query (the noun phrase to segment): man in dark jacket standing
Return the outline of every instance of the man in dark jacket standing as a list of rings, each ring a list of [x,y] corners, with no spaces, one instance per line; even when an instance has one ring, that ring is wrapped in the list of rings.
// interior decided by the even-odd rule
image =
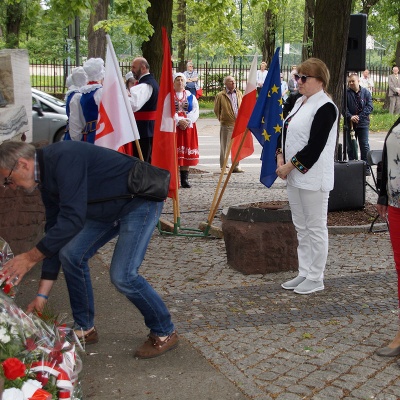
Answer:
[[[135,79],[137,80],[137,84],[130,88],[130,94],[129,99],[136,121],[140,137],[139,141],[144,161],[151,163],[152,144],[153,138],[159,88],[158,84],[150,72],[150,67],[146,59],[142,57],[138,57],[133,60],[131,70]],[[135,145],[133,150],[136,151]]]
[[[370,115],[373,110],[373,106],[371,93],[367,89],[363,88],[359,85],[359,78],[357,73],[351,73],[348,78],[347,101],[346,116],[349,128],[353,128],[356,139],[358,139],[361,155],[361,160],[367,162],[367,155],[370,149],[369,144],[369,137]],[[355,156],[352,148],[349,144],[351,139],[350,135],[350,131],[348,131],[347,138],[347,152],[349,160],[354,160]],[[371,174],[370,173],[369,169],[367,169],[367,175]]]
[[[28,311],[43,309],[62,265],[68,289],[76,334],[85,345],[98,342],[98,335],[94,323],[94,299],[88,262],[98,249],[114,238],[118,236],[110,268],[111,282],[142,314],[150,333],[147,341],[134,353],[137,358],[149,358],[158,356],[176,347],[179,341],[169,312],[161,298],[139,272],[149,242],[162,210],[163,202],[149,201],[139,197],[99,202],[91,202],[95,200],[126,195],[128,175],[135,159],[106,148],[76,141],[62,141],[38,150],[32,145],[22,142],[5,142],[0,147],[0,182],[14,190],[21,188],[28,192],[40,190],[46,214],[45,235],[34,248],[15,257],[7,263],[2,271],[8,282],[19,283],[25,274],[39,262],[43,260],[41,277],[37,296],[28,307]]]

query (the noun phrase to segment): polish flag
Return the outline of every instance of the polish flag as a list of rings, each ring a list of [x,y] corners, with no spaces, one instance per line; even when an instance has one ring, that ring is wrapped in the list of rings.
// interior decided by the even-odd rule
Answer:
[[[106,34],[107,42],[107,49],[105,67],[105,73],[103,85],[102,97],[99,108],[99,114],[96,131],[95,144],[104,147],[117,150],[124,145],[140,138],[135,119],[129,103],[128,96],[122,77],[110,37]]]
[[[153,139],[153,145],[151,161],[152,165],[168,170],[171,175],[168,197],[175,199],[178,187],[178,177],[177,172],[178,168],[177,153],[177,143],[174,117],[175,111],[173,81],[171,61],[170,48],[167,33],[165,27],[162,27],[163,53],[163,60],[155,123]]]
[[[231,159],[234,160],[238,152],[237,161],[238,162],[244,158],[250,156],[254,151],[253,138],[249,131],[247,133],[243,145],[238,154],[240,143],[242,139],[252,112],[256,103],[256,90],[257,68],[257,56],[255,55],[252,62],[245,91],[238,113],[232,135],[232,139],[233,141],[231,151]]]

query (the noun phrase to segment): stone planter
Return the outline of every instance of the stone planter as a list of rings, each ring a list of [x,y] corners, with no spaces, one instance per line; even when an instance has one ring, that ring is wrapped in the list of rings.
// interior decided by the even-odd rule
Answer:
[[[228,264],[233,268],[245,274],[262,274],[285,271],[297,271],[298,267],[297,250],[297,238],[295,228],[292,222],[290,209],[288,205],[265,205],[261,208],[251,204],[233,206],[223,211],[223,218],[222,227],[226,248]]]

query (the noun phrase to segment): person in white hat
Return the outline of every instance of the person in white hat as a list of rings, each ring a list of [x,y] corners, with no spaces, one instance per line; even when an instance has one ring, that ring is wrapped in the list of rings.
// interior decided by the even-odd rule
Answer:
[[[80,103],[81,95],[80,88],[87,84],[88,78],[83,67],[77,67],[72,70],[71,75],[67,79],[68,90],[66,94],[66,112],[69,119],[64,138],[64,140],[82,140],[82,130],[85,124],[85,120],[82,111]],[[68,83],[72,83],[69,86]]]
[[[101,58],[90,58],[82,65],[88,77],[88,83],[80,89],[82,95],[80,101],[84,118],[85,118],[85,125],[82,134],[82,140],[90,143],[94,143],[96,131],[96,127],[98,118],[98,111],[102,93],[102,82],[105,73],[104,60]]]
[[[195,123],[199,116],[199,108],[196,96],[192,94],[190,90],[185,90],[186,82],[186,76],[182,73],[175,73],[173,77],[174,91],[175,114],[174,117],[176,125],[177,141],[178,163],[180,171],[180,180],[182,188],[190,188],[191,186],[188,180],[189,171],[189,167],[197,165],[199,161],[199,151],[197,130]]]
[[[125,76],[125,83],[128,94],[128,96],[131,96],[130,90],[136,83],[137,82],[133,75],[133,74],[130,70]]]

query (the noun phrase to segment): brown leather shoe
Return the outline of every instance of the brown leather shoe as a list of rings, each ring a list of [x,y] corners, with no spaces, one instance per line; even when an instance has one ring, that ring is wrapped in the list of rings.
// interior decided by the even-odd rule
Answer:
[[[77,332],[75,332],[82,346],[85,346],[97,343],[99,340],[98,331],[97,333],[96,327],[93,327],[93,329],[83,336],[82,337],[78,336]]]
[[[161,355],[177,347],[179,342],[179,338],[176,332],[171,333],[166,339],[162,340],[157,336],[152,333],[149,334],[147,339],[145,343],[136,350],[134,356],[138,358],[143,359],[153,358]]]

